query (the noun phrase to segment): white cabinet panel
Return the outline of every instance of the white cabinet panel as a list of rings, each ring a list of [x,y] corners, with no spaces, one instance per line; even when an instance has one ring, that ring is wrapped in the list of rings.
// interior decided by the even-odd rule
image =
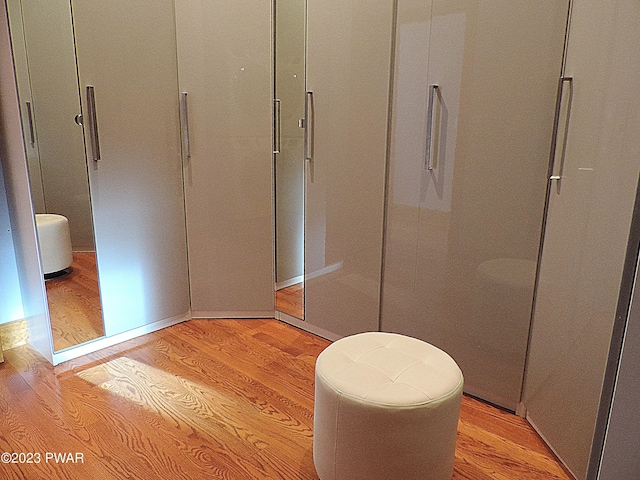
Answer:
[[[176,11],[180,90],[187,93],[191,157],[184,159],[192,309],[195,316],[245,315],[260,316],[274,315],[273,233],[271,130],[271,3],[248,0],[230,2],[176,0]]]
[[[179,122],[174,7],[172,0],[108,1],[72,0],[72,8],[77,46],[78,65],[89,162],[90,186],[94,216],[97,257],[106,334],[110,336],[142,325],[189,313],[189,303]],[[92,161],[92,154],[86,91],[88,85],[94,86],[101,159]]]
[[[640,43],[640,5],[635,1],[606,2],[576,0],[573,6],[565,72],[566,76],[573,78],[573,93],[566,84],[563,99],[565,105],[572,98],[564,166],[558,156],[553,174],[562,176],[560,182],[552,182],[534,317],[524,400],[531,420],[578,478],[585,478],[617,303],[640,165],[640,87],[637,81],[640,71],[635,45]]]
[[[313,94],[310,118],[306,119],[313,157],[307,164],[305,210],[305,320],[314,325],[340,335],[378,329],[387,124],[393,2],[389,0],[374,2],[332,0],[328,2],[308,1],[306,89]]]
[[[514,410],[520,398],[543,210],[557,83],[560,74],[568,5],[567,0],[539,0],[525,3],[500,0],[485,2],[435,0],[432,5],[410,0],[400,0],[398,8],[387,227],[381,330],[410,334],[434,344],[451,354],[464,371],[466,391]],[[429,131],[431,135],[429,159],[427,145]]]

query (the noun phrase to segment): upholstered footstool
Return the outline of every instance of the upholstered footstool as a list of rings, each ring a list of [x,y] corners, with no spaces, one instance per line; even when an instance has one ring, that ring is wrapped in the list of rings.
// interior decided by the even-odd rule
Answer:
[[[392,333],[371,332],[346,337],[334,342],[321,353],[316,361],[313,454],[316,470],[321,480],[345,479],[434,480],[452,479],[457,428],[463,385],[463,375],[454,360],[443,351],[423,341]]]
[[[36,225],[43,272],[46,278],[66,269],[72,264],[72,247],[68,219],[62,215],[54,214],[36,214]]]

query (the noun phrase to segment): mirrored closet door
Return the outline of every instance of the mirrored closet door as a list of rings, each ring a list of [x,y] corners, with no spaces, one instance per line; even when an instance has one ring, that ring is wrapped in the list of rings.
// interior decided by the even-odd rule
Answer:
[[[189,311],[189,302],[184,201],[180,141],[178,85],[174,4],[173,0],[130,2],[122,1],[96,2],[85,0],[8,0],[24,134],[36,213],[55,213],[68,218],[74,261],[62,276],[46,281],[55,353],[100,337],[109,337],[161,321],[166,324],[184,319]],[[93,333],[84,337],[70,331],[82,322],[92,324]],[[54,363],[70,357],[66,352],[54,357]],[[45,249],[45,236],[39,226],[42,253]]]
[[[304,320],[304,181],[305,175],[304,144],[304,132],[301,122],[304,116],[305,80],[305,38],[306,0],[274,0],[274,90],[273,119],[274,129],[273,150],[274,160],[276,265],[276,311]]]
[[[332,0],[324,2],[308,2],[305,114],[305,321],[317,328],[339,335],[378,330],[382,250],[390,63],[392,46],[393,0],[373,2]]]
[[[49,214],[61,215],[67,218],[72,248],[72,264],[60,271],[51,271],[65,265],[43,263],[49,307],[54,351],[60,351],[103,336],[104,332],[98,283],[87,166],[84,149],[83,128],[79,121],[81,112],[74,39],[70,5],[67,0],[7,0],[23,128],[31,185],[32,198],[40,239],[46,246]]]

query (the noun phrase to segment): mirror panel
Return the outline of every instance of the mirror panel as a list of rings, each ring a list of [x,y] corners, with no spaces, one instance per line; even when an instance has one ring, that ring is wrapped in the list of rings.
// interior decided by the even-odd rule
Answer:
[[[104,336],[97,274],[90,198],[82,128],[74,119],[81,112],[76,64],[75,47],[70,5],[67,0],[7,0],[24,136],[30,175],[32,196],[36,220],[39,214],[50,213],[61,215],[68,219],[74,261],[62,276],[52,275],[46,283],[53,338],[54,350],[58,351]],[[40,232],[40,242],[46,242],[45,236]]]
[[[298,125],[304,114],[305,20],[305,0],[274,0],[274,156],[275,194],[276,260],[276,310],[300,319],[304,318],[303,304],[304,242],[304,130]]]

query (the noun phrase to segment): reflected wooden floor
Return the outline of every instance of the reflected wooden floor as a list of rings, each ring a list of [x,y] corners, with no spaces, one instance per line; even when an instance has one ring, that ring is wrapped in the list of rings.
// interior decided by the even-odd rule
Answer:
[[[328,345],[327,341],[275,320],[192,320],[54,367],[24,346],[5,352],[5,363],[0,366],[0,450],[6,452],[40,452],[40,464],[0,464],[0,478],[133,479],[317,479],[312,458],[314,366],[317,355]],[[460,418],[454,479],[570,479],[525,420],[465,396]],[[45,462],[45,452],[81,454],[82,462],[70,463]]]
[[[304,319],[304,293],[303,282],[281,289],[276,291],[276,310],[300,319]]]
[[[104,336],[104,330],[100,302],[95,253],[73,253],[73,262],[69,274],[46,281],[46,286],[53,334],[54,348],[57,351]]]

